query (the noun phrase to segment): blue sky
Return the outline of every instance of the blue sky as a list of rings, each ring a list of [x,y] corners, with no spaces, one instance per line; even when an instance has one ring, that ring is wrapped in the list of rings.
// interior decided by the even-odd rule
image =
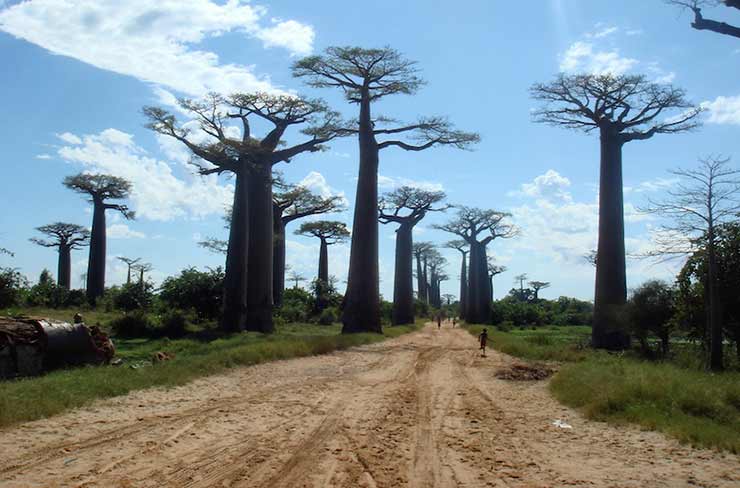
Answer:
[[[407,121],[422,115],[447,115],[460,129],[479,131],[483,141],[471,152],[440,148],[414,154],[388,148],[381,155],[381,192],[406,184],[446,190],[450,202],[509,211],[522,233],[517,239],[492,243],[493,255],[510,270],[497,277],[497,297],[512,287],[515,274],[528,273],[531,279],[553,282],[543,297],[572,296],[593,298],[593,268],[581,258],[597,244],[598,137],[531,123],[529,87],[562,71],[637,73],[684,88],[693,102],[705,104],[704,127],[690,134],[660,136],[625,146],[624,169],[628,253],[650,248],[650,231],[657,223],[634,209],[672,184],[668,169],[694,165],[698,157],[712,153],[740,158],[737,135],[740,124],[740,43],[735,39],[689,28],[689,18],[658,0],[544,0],[528,2],[462,0],[453,4],[434,0],[376,1],[368,10],[361,1],[287,1],[129,0],[31,0],[0,2],[0,53],[2,57],[0,137],[4,170],[1,186],[0,246],[14,250],[15,257],[0,256],[0,266],[17,267],[34,280],[43,268],[57,269],[54,251],[28,243],[35,227],[58,220],[90,225],[91,213],[84,199],[61,186],[63,177],[83,170],[106,172],[129,178],[135,186],[130,204],[140,216],[131,223],[109,216],[108,283],[125,280],[125,270],[115,256],[141,257],[155,266],[151,276],[157,282],[189,265],[201,267],[222,265],[223,259],[196,246],[204,236],[223,236],[222,208],[231,200],[232,180],[194,175],[183,148],[148,131],[140,108],[151,104],[169,107],[176,96],[196,97],[210,91],[284,90],[322,97],[349,117],[357,111],[334,91],[309,89],[290,76],[290,65],[298,58],[333,45],[392,46],[417,62],[428,84],[416,96],[395,96],[380,102],[374,110]],[[319,192],[344,194],[352,206],[357,172],[357,142],[347,138],[332,144],[330,151],[302,156],[279,168],[290,182],[301,182]],[[289,235],[287,263],[309,278],[316,273],[319,246],[311,239]],[[392,226],[381,226],[381,293],[392,296],[394,232]],[[633,286],[650,277],[670,278],[678,265],[629,261],[628,284]],[[419,225],[414,239],[443,243],[451,237],[429,227],[449,217],[435,214]],[[330,273],[344,280],[350,247],[336,246],[330,250]],[[459,261],[456,251],[445,251],[451,281],[443,283],[443,293],[457,294]],[[73,285],[86,270],[86,250],[73,254]],[[740,16],[719,8],[706,13],[740,23]],[[352,224],[350,211],[330,217]]]

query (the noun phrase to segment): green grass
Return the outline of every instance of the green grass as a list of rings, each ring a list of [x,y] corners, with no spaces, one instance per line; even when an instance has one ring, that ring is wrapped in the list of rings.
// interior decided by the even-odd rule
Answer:
[[[102,309],[80,309],[74,308],[60,309],[37,307],[11,307],[13,308],[0,309],[0,316],[11,316],[22,315],[47,318],[72,323],[74,315],[78,312],[82,314],[84,319],[87,324],[92,325],[98,323],[107,328],[109,322],[116,318],[124,314],[119,311],[115,311],[107,312]]]
[[[633,423],[646,429],[660,431],[695,446],[721,449],[740,454],[740,373],[732,372],[714,374],[701,370],[667,362],[651,362],[638,359],[628,354],[620,355],[594,351],[583,347],[590,333],[589,327],[552,327],[504,332],[488,327],[491,347],[500,351],[523,359],[560,361],[564,363],[549,384],[554,397],[564,404],[579,409],[587,418],[616,424]],[[465,325],[471,334],[478,335],[483,326]]]
[[[206,342],[193,339],[161,340],[134,339],[116,341],[118,356],[124,359],[124,365],[77,368],[55,371],[40,377],[0,382],[0,428],[21,422],[48,417],[72,408],[84,406],[97,399],[123,395],[134,390],[155,387],[170,387],[184,384],[197,378],[222,372],[231,367],[257,364],[268,361],[321,354],[380,341],[416,330],[422,325],[421,321],[414,325],[386,327],[384,335],[374,334],[358,334],[340,335],[340,325],[322,326],[310,324],[291,324],[278,328],[275,334],[241,333]],[[160,350],[176,354],[173,360],[153,365],[149,363],[152,353]]]

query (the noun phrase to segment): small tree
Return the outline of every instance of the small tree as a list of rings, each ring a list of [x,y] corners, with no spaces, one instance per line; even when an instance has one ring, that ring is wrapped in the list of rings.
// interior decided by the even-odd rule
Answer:
[[[35,228],[50,239],[31,238],[30,241],[44,247],[53,247],[57,248],[58,256],[58,270],[57,277],[59,286],[68,290],[71,288],[71,251],[88,245],[90,241],[90,232],[85,228],[75,224],[57,222],[55,223]]]
[[[342,196],[334,196],[324,197],[314,193],[306,187],[285,183],[279,175],[274,180],[273,185],[278,191],[273,193],[274,239],[273,268],[273,293],[276,306],[282,304],[282,296],[285,286],[286,259],[285,248],[285,230],[287,225],[292,222],[309,216],[342,211],[344,207],[344,201]]]
[[[315,221],[303,223],[295,234],[317,237],[320,241],[320,247],[318,273],[318,281],[328,289],[329,285],[328,258],[328,246],[344,241],[351,235],[344,223],[335,221]],[[322,311],[326,304],[323,298],[323,294],[317,295],[317,308]]]
[[[118,256],[115,258],[127,265],[127,279],[126,283],[129,284],[131,283],[131,275],[132,267],[141,261],[141,258],[129,258],[121,256]]]
[[[697,114],[702,110],[686,100],[684,91],[669,85],[649,82],[644,76],[620,75],[579,75],[567,76],[562,74],[548,84],[534,84],[530,91],[533,98],[544,103],[543,107],[534,112],[534,121],[572,129],[582,130],[588,133],[598,130],[600,137],[599,231],[596,265],[594,325],[592,331],[592,343],[595,348],[620,349],[629,347],[629,336],[623,328],[619,317],[627,296],[624,233],[624,218],[622,164],[622,148],[627,142],[650,139],[657,134],[670,134],[688,131],[698,126]],[[680,112],[672,117],[664,118],[671,110]]]
[[[508,222],[510,214],[498,211],[459,206],[458,214],[456,218],[444,225],[436,225],[435,228],[457,235],[467,242],[470,247],[470,259],[468,283],[466,320],[471,323],[487,323],[490,317],[490,284],[486,251],[487,245],[497,238],[511,238],[517,234],[517,229]]]
[[[293,65],[294,76],[306,79],[309,85],[316,87],[329,87],[341,89],[350,103],[359,105],[359,117],[349,133],[357,134],[359,141],[359,172],[354,214],[348,282],[343,313],[343,333],[360,332],[381,332],[379,282],[378,239],[378,176],[379,154],[382,149],[393,147],[409,151],[421,151],[435,146],[446,145],[463,149],[479,141],[479,135],[457,130],[443,117],[428,117],[408,125],[392,126],[393,120],[383,117],[372,117],[371,104],[391,94],[414,94],[423,84],[414,62],[404,59],[399,52],[388,47],[380,49],[364,49],[356,47],[329,47],[322,56],[308,56]],[[393,136],[383,141],[376,140],[377,136]]]
[[[201,175],[231,173],[236,175],[235,190],[226,260],[226,273],[221,327],[228,330],[253,330],[268,333],[273,332],[272,316],[273,300],[273,225],[272,178],[273,166],[281,162],[288,162],[301,153],[320,151],[326,143],[342,134],[340,121],[336,112],[330,111],[323,101],[285,95],[235,93],[229,96],[211,94],[202,101],[180,100],[180,108],[199,121],[201,133],[208,138],[202,143],[192,137],[190,130],[179,124],[174,114],[157,107],[145,107],[144,112],[150,120],[148,127],[157,132],[180,141],[198,158],[209,164],[200,168]],[[304,125],[303,133],[310,138],[292,146],[283,147],[283,137],[289,128]],[[253,123],[265,123],[271,128],[264,137],[256,138],[251,131]],[[240,122],[241,128],[227,126],[232,119]],[[240,137],[233,137],[234,130],[240,130]]]
[[[628,315],[632,331],[640,343],[643,353],[649,353],[648,335],[653,332],[661,342],[661,354],[664,358],[668,355],[670,335],[674,325],[673,318],[675,314],[675,290],[666,282],[658,280],[652,280],[644,283],[634,290],[628,303]]]
[[[69,176],[64,179],[64,185],[75,192],[89,196],[93,207],[93,221],[89,243],[90,249],[86,279],[88,283],[86,287],[88,300],[93,304],[105,293],[106,245],[106,210],[113,210],[121,213],[123,217],[129,220],[134,219],[135,215],[126,205],[108,203],[109,200],[119,200],[127,198],[131,191],[131,184],[123,178],[104,174],[87,174],[81,173],[73,176]]]
[[[688,170],[682,169],[671,171],[682,180],[670,190],[664,202],[651,200],[649,206],[642,210],[670,219],[672,223],[664,225],[656,235],[657,249],[650,254],[655,256],[678,255],[687,255],[699,248],[706,249],[707,277],[706,281],[707,321],[710,332],[710,369],[719,370],[723,369],[722,328],[722,317],[718,282],[717,247],[717,227],[734,220],[740,212],[740,171],[729,166],[730,158],[709,157],[701,160],[699,168]]]
[[[694,20],[691,24],[691,27],[697,30],[706,30],[740,39],[740,27],[735,26],[722,22],[704,18],[701,8],[708,5],[713,6],[724,5],[729,8],[740,9],[740,0],[664,0],[669,4],[685,9],[690,9],[694,15]]]
[[[397,325],[414,323],[413,280],[413,229],[429,212],[444,211],[447,207],[434,207],[446,197],[443,191],[430,191],[408,186],[404,186],[383,196],[379,202],[379,221],[384,224],[393,223],[400,224],[396,231],[396,238],[392,324]]]
[[[445,247],[459,251],[462,255],[460,277],[460,289],[459,314],[461,319],[465,320],[465,311],[467,304],[468,281],[466,260],[469,249],[468,243],[464,240],[454,240],[446,243]],[[493,295],[493,291],[491,291],[492,297]]]
[[[534,293],[534,299],[535,301],[539,299],[539,295],[538,295],[540,290],[548,288],[551,286],[551,282],[535,281],[529,281],[529,286],[533,289]]]

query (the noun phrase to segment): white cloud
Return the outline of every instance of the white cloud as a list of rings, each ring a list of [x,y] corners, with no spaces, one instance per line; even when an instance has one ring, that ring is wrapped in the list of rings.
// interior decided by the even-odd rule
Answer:
[[[57,137],[61,140],[70,144],[77,145],[81,144],[82,140],[77,136],[68,132],[65,132],[60,134],[56,134]]]
[[[638,193],[658,191],[664,190],[673,186],[680,180],[677,178],[663,178],[659,177],[652,180],[647,180],[632,186],[624,186],[623,191],[625,194],[634,193]]]
[[[47,160],[52,158],[52,156],[48,154],[44,153],[43,154],[39,154],[35,156],[36,159]]]
[[[641,29],[632,29],[625,31],[625,33],[628,36],[636,36],[641,35],[645,32]]]
[[[565,72],[572,73],[579,73],[586,72],[596,74],[609,74],[620,75],[627,72],[637,65],[639,61],[633,58],[623,57],[620,55],[618,49],[614,48],[609,50],[596,50],[593,43],[581,41],[576,41],[571,45],[561,57],[560,64],[560,69]]]
[[[266,47],[277,46],[285,48],[293,55],[303,55],[311,52],[314,36],[313,27],[292,20],[281,21],[264,28],[262,22],[266,8],[235,0],[217,3],[209,0],[161,0],[154,2],[147,0],[78,0],[74,2],[58,0],[28,0],[0,11],[0,30],[61,55],[70,57],[99,68],[134,77],[196,96],[211,91],[226,93],[239,91],[273,90],[269,79],[255,75],[253,66],[221,62],[217,54],[197,47],[204,40],[233,32],[261,40]]]
[[[330,186],[323,175],[316,171],[310,171],[298,184],[298,185],[306,188],[318,194],[322,197],[327,198],[334,196],[340,197],[340,203],[345,206],[348,206],[348,201],[345,195],[344,191],[337,191]]]
[[[144,233],[130,229],[127,224],[114,224],[107,227],[106,233],[108,238],[115,239],[145,238],[146,236]]]
[[[437,182],[413,180],[411,179],[400,177],[393,177],[381,175],[378,175],[378,185],[380,189],[393,190],[405,186],[422,189],[428,191],[444,191],[444,187],[442,183]]]
[[[542,198],[552,200],[571,201],[572,197],[567,190],[571,184],[569,179],[559,174],[556,170],[550,169],[545,173],[534,178],[533,182],[521,184],[521,192],[511,192],[510,195],[522,194],[534,198]]]
[[[165,162],[149,156],[145,150],[135,144],[132,135],[112,128],[93,135],[86,135],[81,138],[72,136],[80,140],[80,144],[62,147],[58,152],[65,161],[82,164],[85,169],[92,172],[106,173],[125,178],[132,183],[131,201],[138,216],[152,220],[169,220],[179,217],[201,218],[213,214],[221,214],[224,208],[233,200],[233,185],[220,185],[215,175],[203,177],[189,173],[182,179],[175,175],[171,166]]]
[[[602,24],[598,24],[594,27],[598,30],[586,34],[585,37],[589,38],[598,39],[607,37],[618,32],[619,28],[615,26],[605,26]]]
[[[736,96],[719,96],[713,101],[705,101],[700,105],[709,112],[708,122],[716,124],[727,124],[740,125],[740,95]]]

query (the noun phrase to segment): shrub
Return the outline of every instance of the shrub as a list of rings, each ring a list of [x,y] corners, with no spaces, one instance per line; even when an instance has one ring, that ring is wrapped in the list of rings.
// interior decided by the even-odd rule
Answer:
[[[649,280],[634,290],[628,303],[627,312],[628,321],[630,330],[640,342],[643,353],[650,353],[648,341],[648,336],[654,333],[661,341],[661,352],[663,356],[667,355],[669,348],[669,340],[673,325],[673,318],[675,314],[675,290],[665,282],[658,280]]]
[[[159,296],[164,305],[174,308],[183,310],[194,309],[200,319],[214,319],[219,318],[222,301],[224,273],[223,269],[219,267],[205,271],[200,271],[192,266],[181,271],[180,275],[166,278],[160,288]]]
[[[323,310],[318,320],[319,324],[324,325],[331,325],[337,321],[338,315],[336,309],[332,308],[328,308]]]
[[[6,308],[20,304],[21,298],[25,289],[28,285],[27,279],[19,272],[13,268],[0,268],[0,308]]]
[[[115,336],[127,338],[142,337],[150,337],[156,335],[155,331],[156,327],[146,313],[142,311],[135,311],[112,320],[110,324],[112,330]]]
[[[151,306],[153,299],[153,292],[152,294],[153,285],[147,281],[143,283],[133,283],[125,284],[115,290],[113,297],[113,304],[116,308],[127,312],[135,310],[143,310],[147,309]]]
[[[163,335],[170,338],[182,338],[187,332],[187,327],[188,321],[186,316],[181,310],[169,310],[160,316],[160,321],[161,329],[159,332]]]

